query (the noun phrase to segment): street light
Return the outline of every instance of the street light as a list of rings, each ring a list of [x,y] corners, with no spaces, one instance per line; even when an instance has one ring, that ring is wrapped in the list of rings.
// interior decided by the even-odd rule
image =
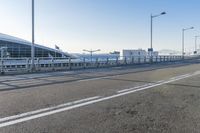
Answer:
[[[184,60],[184,53],[185,55],[184,48],[184,32],[188,30],[194,29],[194,27],[192,27],[188,28],[182,29],[182,57]]]
[[[195,47],[194,54],[197,54],[197,38],[200,37],[200,36],[195,36]]]
[[[31,52],[31,61],[32,59],[31,71],[34,71],[34,64],[35,52],[34,42],[35,44],[34,35],[35,37],[34,33],[35,35],[34,30],[34,0],[32,0],[32,39]]]
[[[167,12],[163,12],[157,15],[153,15],[151,14],[150,18],[151,16],[151,36],[150,49],[147,50],[150,52],[151,59],[152,59],[153,45],[152,47],[153,41],[153,18],[158,17],[162,15],[165,15],[166,13]]]
[[[92,57],[94,52],[96,52],[100,51],[100,49],[94,50],[87,50],[83,49],[83,51],[88,52],[90,53],[91,61],[92,63]]]

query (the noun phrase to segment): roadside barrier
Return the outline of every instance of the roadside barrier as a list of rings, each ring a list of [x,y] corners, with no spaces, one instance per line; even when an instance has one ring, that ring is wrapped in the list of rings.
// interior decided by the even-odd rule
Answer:
[[[80,59],[62,58],[35,58],[34,63],[34,69],[31,68],[32,63],[30,58],[2,58],[0,64],[1,75],[2,74],[14,74],[21,73],[42,72],[56,71],[65,70],[85,69],[96,68],[113,67],[120,66],[124,66],[140,64],[163,63],[161,62],[175,62],[189,59],[198,58],[196,57],[190,57],[174,56],[157,56],[152,58],[150,57],[129,57],[103,58],[105,59],[100,58],[88,59],[84,58]]]

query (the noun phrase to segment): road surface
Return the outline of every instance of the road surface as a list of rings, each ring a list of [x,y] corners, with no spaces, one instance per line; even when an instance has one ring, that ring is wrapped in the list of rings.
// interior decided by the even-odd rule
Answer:
[[[0,133],[123,133],[139,133],[143,132],[156,133],[181,132],[179,133],[200,132],[200,63],[189,62],[191,63],[178,63],[164,64],[144,65],[133,67],[124,67],[100,69],[46,73],[18,75],[4,76],[0,77]]]

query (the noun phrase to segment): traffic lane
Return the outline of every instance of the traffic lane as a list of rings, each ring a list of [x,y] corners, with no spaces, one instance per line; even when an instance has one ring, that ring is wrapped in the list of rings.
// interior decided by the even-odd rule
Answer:
[[[48,78],[50,79],[45,78],[41,78],[27,79],[16,80],[10,81],[0,82],[0,91],[5,91],[21,89],[27,89],[33,87],[49,85],[54,84],[58,83],[57,84],[65,82],[71,82],[83,79],[83,78],[67,77],[55,77],[53,78]]]
[[[0,93],[0,113],[1,117],[4,117],[21,113],[31,111],[64,103],[95,96],[105,96],[115,94],[119,91],[125,89],[133,88],[133,87],[151,83],[157,79],[163,79],[163,73],[168,76],[172,77],[178,73],[183,73],[182,68],[170,68],[170,72],[166,69],[162,69],[149,72],[136,73],[136,74],[132,73],[106,79],[101,79],[89,81],[79,82],[79,81],[71,83],[67,83],[51,85],[34,87],[22,90],[16,90]],[[193,70],[199,67],[194,65],[189,69]],[[185,69],[189,70],[188,65]],[[142,79],[148,79],[145,81]],[[127,75],[128,77],[129,80],[127,80]],[[155,77],[156,79],[152,78]],[[185,75],[185,70],[184,73]]]
[[[110,67],[107,71],[107,69],[99,70],[86,70],[80,71],[74,72],[76,71],[70,72],[55,72],[43,74],[30,74],[11,76],[13,77],[8,76],[4,76],[0,78],[1,79],[0,84],[0,91],[17,89],[21,89],[42,85],[40,86],[51,84],[58,84],[66,82],[72,82],[80,80],[89,80],[95,78],[109,77],[113,75],[117,75],[117,74],[121,75],[125,73],[131,73],[137,71],[145,71],[150,69],[152,68],[148,68],[140,70],[136,69],[136,70],[130,68],[119,71],[113,70]]]
[[[114,67],[102,68],[94,69],[84,70],[87,71],[94,71],[89,74],[94,74],[94,75],[99,72],[102,73],[102,71],[107,73],[111,73],[112,75],[112,72],[117,73],[115,72],[119,72],[119,73],[123,71],[125,72],[127,71],[128,73],[131,69],[133,73],[134,72],[135,72],[139,71],[138,72],[142,71],[158,69],[163,69],[171,67],[178,67],[185,66],[193,64],[199,64],[200,62],[200,60],[197,59],[193,60],[189,60],[173,62],[164,62],[149,64],[139,64],[129,65]],[[84,74],[83,72],[82,74]]]
[[[186,83],[185,80],[181,80],[174,83],[170,83],[169,85],[174,85],[182,87],[181,86],[187,87],[188,86],[190,88],[199,88],[200,89],[199,81],[200,77],[200,75],[196,75],[195,77],[190,77],[189,80],[188,78]]]
[[[85,98],[90,97],[102,95],[102,96],[111,94],[116,93],[117,90],[121,90],[123,88],[125,89],[134,86],[138,86],[143,84],[145,83],[135,82],[119,81],[102,79],[101,80],[89,81],[84,82],[68,83],[59,84],[48,86],[37,87],[33,87],[28,89],[18,90],[16,90],[5,92],[0,93],[0,116],[3,117],[11,115],[20,114],[18,113],[26,112],[43,108],[60,104]]]
[[[65,82],[73,82],[77,80],[87,79],[103,77],[115,75],[117,74],[120,75],[132,73],[136,73],[149,71],[157,69],[161,69],[173,67],[184,66],[187,64],[183,63],[176,63],[172,64],[172,63],[167,64],[169,63],[161,64],[154,64],[153,65],[145,64],[138,66],[131,66],[114,68],[100,69],[82,70],[76,71],[56,72],[43,73],[31,74],[17,75],[10,77],[11,76],[6,76],[0,77],[0,91],[18,89],[22,89],[27,87],[33,87],[39,85],[44,85],[53,84],[57,83],[57,84]]]
[[[199,64],[192,64],[194,65],[178,66],[180,67],[173,66],[166,68],[159,69],[155,69],[151,70],[150,68],[147,70],[136,71],[128,70],[122,71],[121,73],[119,72],[115,72],[117,73],[113,74],[114,76],[107,77],[103,78],[109,80],[122,81],[133,82],[148,83],[154,83],[158,81],[166,80],[173,77],[190,73],[200,70],[199,68],[200,66]]]
[[[101,133],[112,132],[150,132],[154,133],[158,132],[199,132],[200,128],[199,121],[200,123],[200,111],[199,113],[200,105],[199,106],[200,98],[200,88],[194,87],[188,88],[190,87],[177,86],[176,84],[184,83],[189,84],[191,80],[184,79],[174,83],[176,85],[170,84],[160,86],[147,90],[134,93],[124,96],[97,103],[83,107],[60,113],[52,115],[29,121],[15,125],[2,128],[0,130],[2,133],[17,132],[15,133],[36,132],[45,132],[52,133],[57,132],[61,133],[68,132],[97,132]],[[200,83],[196,82],[196,86],[200,86]],[[198,76],[194,79],[199,80],[200,78]]]
[[[153,64],[148,64],[136,65],[128,66],[124,66],[109,68],[101,68],[97,69],[83,70],[86,72],[80,73],[80,75],[88,77],[99,77],[108,76],[117,75],[115,74],[121,75],[133,73],[137,73],[149,71],[160,69],[164,69],[174,67],[172,68],[181,67],[187,66],[193,64],[199,64],[197,63],[191,63],[191,64],[179,62],[180,63],[172,62],[171,63],[167,63]]]
[[[168,63],[150,64],[144,64],[127,66],[111,67],[105,68],[101,68],[95,69],[97,68],[91,69],[85,69],[68,71],[52,72],[40,73],[22,74],[21,75],[3,76],[0,77],[0,82],[13,81],[29,79],[45,78],[61,76],[72,76],[80,74],[91,74],[92,77],[97,76],[106,76],[103,74],[110,74],[108,75],[116,74],[116,72],[122,73],[120,72],[126,72],[132,70],[132,72],[143,71],[147,70],[154,69],[164,68],[172,66],[181,66],[188,65],[188,63],[180,62],[170,62]],[[196,64],[195,62],[194,64]]]
[[[10,90],[17,89],[22,89],[40,86],[42,86],[54,84],[60,84],[66,82],[73,82],[79,80],[89,80],[95,78],[99,79],[97,78],[107,77],[107,78],[117,75],[123,75],[132,73],[136,73],[152,71],[157,69],[157,71],[159,67],[152,68],[152,67],[141,68],[135,69],[128,67],[127,69],[117,70],[116,69],[112,71],[113,70],[107,69],[110,70],[109,72],[105,71],[106,69],[103,71],[98,70],[97,72],[92,72],[95,70],[88,71],[86,74],[86,71],[80,71],[76,73],[74,72],[69,72],[71,73],[65,72],[50,73],[44,74],[36,74],[18,75],[16,76],[16,80],[13,79],[9,81],[5,80],[7,81],[0,82],[0,91]],[[187,66],[183,65],[182,67],[179,66],[181,64],[178,64],[178,66],[174,65],[167,66],[167,69],[174,68],[178,68],[178,67],[183,68],[187,70],[191,70],[189,68],[185,68]],[[147,74],[147,81],[149,78],[148,76],[153,76],[155,77],[151,79],[154,79],[158,75],[154,74],[150,74],[152,75]],[[163,74],[163,77],[168,78],[166,74],[166,72],[164,76]],[[166,67],[165,67],[161,69],[166,69]],[[175,73],[173,74],[177,74],[179,73]],[[171,70],[168,71],[171,72]],[[67,74],[67,75],[64,74],[68,73]],[[126,79],[129,80],[129,79],[130,78]],[[115,79],[118,80],[120,79]]]

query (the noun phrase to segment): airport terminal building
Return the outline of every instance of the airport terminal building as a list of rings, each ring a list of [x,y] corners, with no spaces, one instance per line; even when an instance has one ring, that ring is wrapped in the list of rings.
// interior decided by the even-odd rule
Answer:
[[[31,45],[32,43],[28,41],[15,37],[8,35],[0,33],[0,49],[4,49],[5,50],[0,50],[0,55],[4,57],[5,58],[30,58],[31,56]],[[65,57],[63,58],[71,57],[71,55],[65,52],[63,52],[57,49],[54,49],[37,44],[35,44],[35,57],[38,58],[55,57]],[[5,53],[1,54],[1,52],[2,51]]]

